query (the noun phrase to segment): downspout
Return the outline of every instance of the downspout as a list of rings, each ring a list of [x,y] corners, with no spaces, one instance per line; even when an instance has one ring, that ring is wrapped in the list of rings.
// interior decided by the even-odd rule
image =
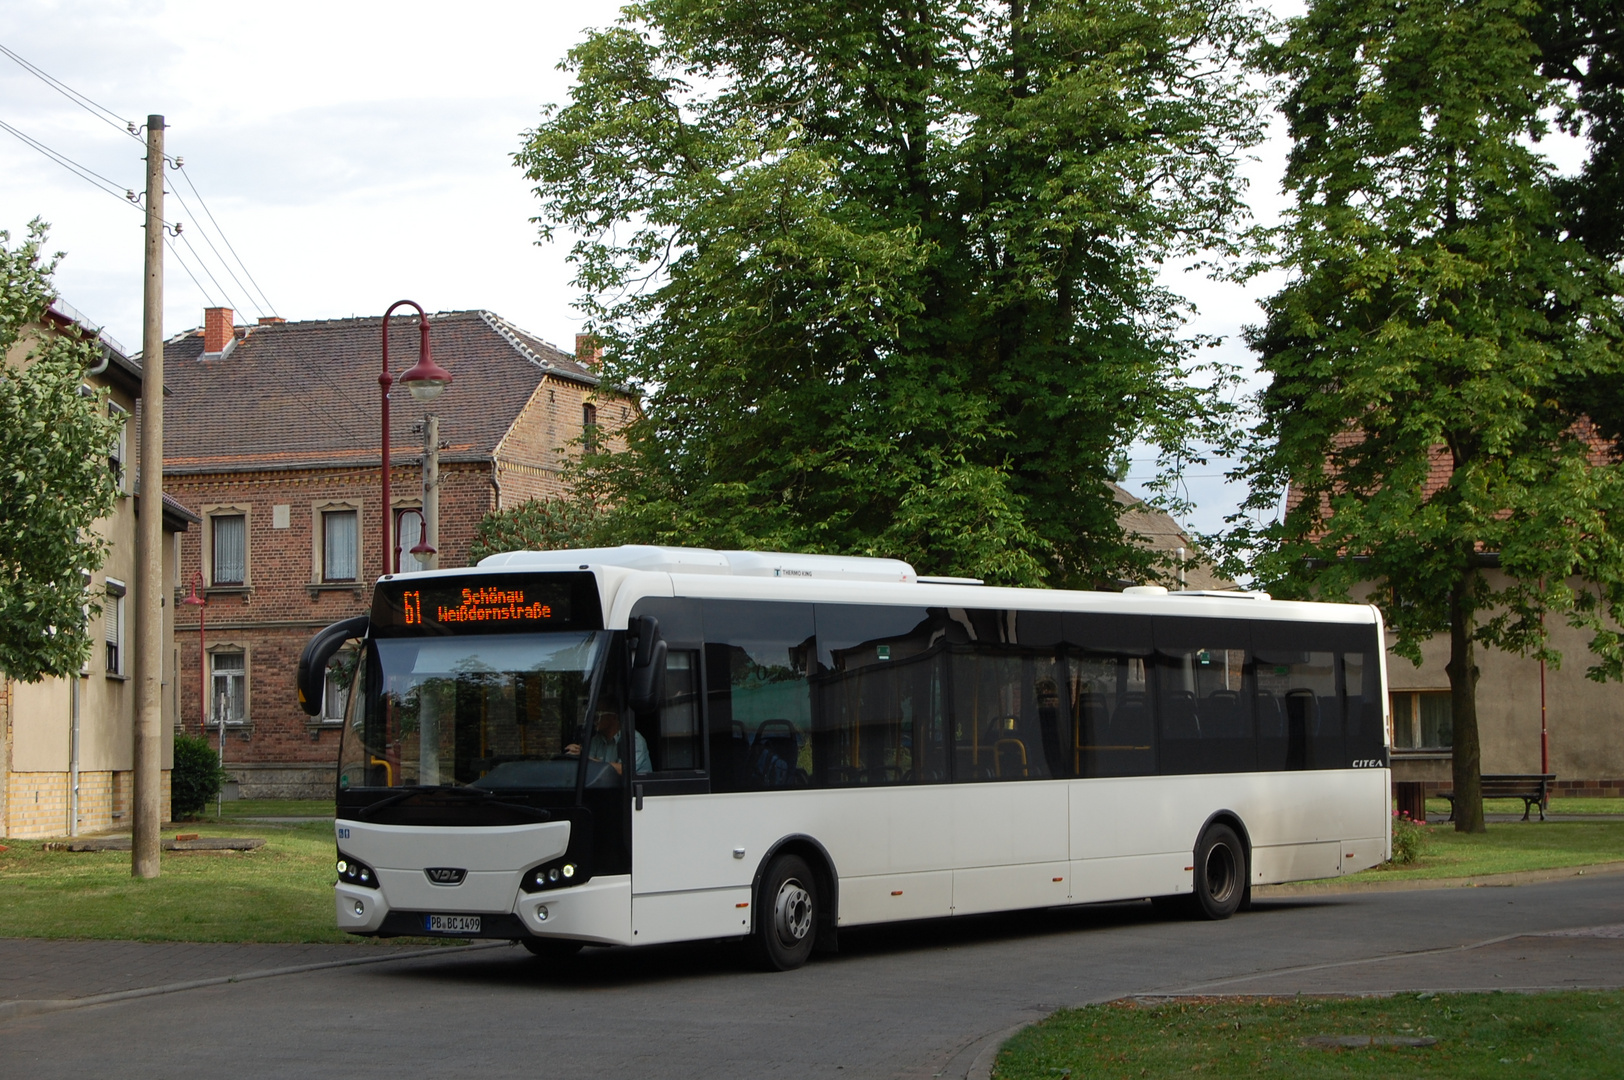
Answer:
[[[79,836],[79,824],[81,712],[80,673],[74,672],[71,677],[70,696],[71,723],[70,728],[70,814],[68,835],[73,838]]]

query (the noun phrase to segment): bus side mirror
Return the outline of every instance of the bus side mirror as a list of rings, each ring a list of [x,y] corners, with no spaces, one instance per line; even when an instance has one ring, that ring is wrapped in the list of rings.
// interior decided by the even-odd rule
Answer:
[[[668,646],[660,636],[657,619],[651,616],[639,616],[630,621],[629,636],[634,639],[633,658],[628,687],[628,702],[635,713],[648,713],[657,710],[664,697],[664,679]]]
[[[302,651],[297,668],[297,689],[300,706],[310,716],[318,715],[323,707],[327,666],[332,656],[348,640],[364,637],[370,628],[370,616],[362,615],[331,624],[315,634]]]

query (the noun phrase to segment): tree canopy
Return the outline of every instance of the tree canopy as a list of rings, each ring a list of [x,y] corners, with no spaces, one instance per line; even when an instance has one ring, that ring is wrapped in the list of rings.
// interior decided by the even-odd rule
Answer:
[[[1594,630],[1595,677],[1620,674],[1618,623],[1624,612],[1624,485],[1589,421],[1562,388],[1624,373],[1617,275],[1566,228],[1551,169],[1536,148],[1548,117],[1569,105],[1564,89],[1540,74],[1541,56],[1526,27],[1533,8],[1523,0],[1315,0],[1266,59],[1288,88],[1285,108],[1293,143],[1285,181],[1295,201],[1282,236],[1280,262],[1290,282],[1266,303],[1267,323],[1252,338],[1270,382],[1261,399],[1263,417],[1247,465],[1254,488],[1249,509],[1272,512],[1289,488],[1288,510],[1277,524],[1240,529],[1230,542],[1257,552],[1260,576],[1278,592],[1343,597],[1367,587],[1397,636],[1397,652],[1418,662],[1423,639],[1449,633],[1458,829],[1482,830],[1475,699],[1477,645],[1542,654],[1553,660],[1540,618],[1548,611]]]
[[[47,336],[19,363],[0,366],[0,672],[25,682],[77,672],[90,654],[87,614],[98,609],[88,591],[89,577],[104,561],[108,544],[92,527],[113,508],[117,484],[107,461],[117,429],[107,410],[105,393],[82,393],[85,370],[102,359],[98,340],[68,333]],[[56,260],[41,261],[46,226],[35,220],[24,243],[11,248],[9,233],[0,232],[0,357],[9,357],[31,324],[39,324],[55,295],[50,284]]]
[[[583,308],[604,340],[606,376],[646,396],[646,412],[626,429],[626,452],[585,454],[579,489],[610,510],[600,538],[907,557],[925,573],[970,575],[1008,583],[1079,585],[1154,573],[1154,557],[1124,538],[1107,484],[1128,445],[1142,439],[1178,455],[1223,422],[1223,403],[1182,326],[1188,305],[1156,281],[1169,259],[1234,251],[1245,210],[1236,166],[1258,135],[1258,103],[1241,68],[1262,19],[1233,0],[852,0],[644,0],[572,49],[565,67],[576,75],[568,103],[547,109],[516,158],[537,187],[543,238],[570,229]]]

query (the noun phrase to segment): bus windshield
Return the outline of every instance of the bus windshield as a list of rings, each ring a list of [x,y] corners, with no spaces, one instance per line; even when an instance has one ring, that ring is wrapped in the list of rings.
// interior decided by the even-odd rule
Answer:
[[[573,789],[593,672],[609,634],[592,632],[390,638],[370,640],[351,695],[339,768],[339,788],[462,785],[491,789]]]

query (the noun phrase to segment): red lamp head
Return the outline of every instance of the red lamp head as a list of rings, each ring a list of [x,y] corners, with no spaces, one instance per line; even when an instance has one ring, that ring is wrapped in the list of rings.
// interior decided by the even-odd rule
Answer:
[[[401,376],[401,381],[410,392],[413,398],[422,403],[429,403],[436,399],[452,381],[452,374],[433,362],[431,357],[428,322],[425,317],[421,322],[420,359],[416,364]]]

